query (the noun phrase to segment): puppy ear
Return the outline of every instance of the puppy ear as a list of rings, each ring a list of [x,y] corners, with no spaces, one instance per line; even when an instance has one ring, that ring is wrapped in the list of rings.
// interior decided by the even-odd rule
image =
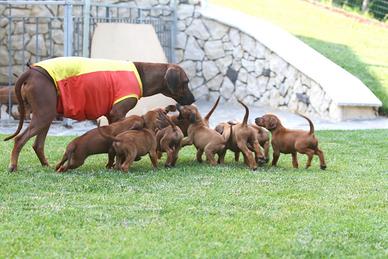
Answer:
[[[269,131],[271,129],[275,129],[277,126],[277,120],[274,118],[270,118],[269,120],[268,127]]]
[[[189,118],[190,123],[195,123],[196,121],[196,114],[194,113],[190,113]]]
[[[169,68],[168,68],[164,77],[165,80],[170,91],[172,92],[176,92],[178,85],[180,81],[180,71],[175,68],[171,67]]]
[[[216,131],[222,135],[224,130],[224,126],[222,125],[217,125],[215,129],[215,131]]]
[[[171,112],[175,112],[177,109],[176,105],[167,105],[169,106],[165,107],[165,111],[166,113]]]

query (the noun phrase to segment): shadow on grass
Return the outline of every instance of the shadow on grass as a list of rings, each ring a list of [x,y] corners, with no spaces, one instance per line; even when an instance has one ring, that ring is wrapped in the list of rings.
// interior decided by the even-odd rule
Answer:
[[[313,38],[298,35],[297,37],[319,52],[323,55],[349,72],[361,80],[382,102],[383,106],[379,108],[379,114],[387,116],[388,114],[388,86],[384,86],[372,73],[369,68],[378,66],[379,68],[386,69],[388,74],[388,64],[369,64],[361,61],[357,55],[346,45],[323,41]]]

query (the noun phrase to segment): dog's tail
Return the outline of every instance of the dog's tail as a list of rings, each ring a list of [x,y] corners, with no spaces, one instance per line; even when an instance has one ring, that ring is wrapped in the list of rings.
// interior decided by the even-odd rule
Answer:
[[[228,122],[228,123],[230,127],[230,132],[228,133],[230,133],[229,137],[226,142],[226,146],[230,146],[232,142],[233,136],[232,137],[233,131],[233,126],[236,125],[236,124],[232,122]]]
[[[248,126],[247,122],[248,123],[249,114],[249,110],[248,108],[242,101],[238,100],[238,101],[245,109],[245,113],[242,124],[243,127],[247,127]]]
[[[300,116],[304,118],[308,121],[310,129],[309,134],[311,134],[309,135],[314,134],[315,128],[314,130],[314,126],[311,120],[307,117],[301,114],[297,114]]]
[[[122,141],[114,136],[109,135],[102,131],[100,126],[100,122],[98,122],[97,125],[97,129],[100,135],[105,138],[113,142],[116,141],[116,142],[120,142]]]
[[[24,121],[25,117],[25,107],[21,92],[21,89],[26,80],[30,75],[30,70],[28,70],[21,75],[16,82],[15,87],[15,91],[16,97],[19,103],[19,110],[20,114],[18,127],[14,134],[5,138],[4,141],[7,141],[13,138],[19,134],[23,126]]]
[[[211,109],[206,115],[204,118],[205,125],[209,126],[209,120],[214,111],[218,105],[218,104],[220,100],[220,96],[219,96]]]

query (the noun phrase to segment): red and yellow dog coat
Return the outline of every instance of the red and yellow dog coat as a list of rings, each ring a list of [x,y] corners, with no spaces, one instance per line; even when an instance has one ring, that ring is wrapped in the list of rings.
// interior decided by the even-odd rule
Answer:
[[[135,66],[132,62],[102,59],[92,59],[80,57],[60,57],[38,62],[33,65],[45,69],[52,78],[54,82],[58,92],[57,112],[65,117],[77,120],[96,119],[101,116],[109,114],[113,105],[127,98],[132,97],[139,99],[142,95],[142,84],[137,70]]]

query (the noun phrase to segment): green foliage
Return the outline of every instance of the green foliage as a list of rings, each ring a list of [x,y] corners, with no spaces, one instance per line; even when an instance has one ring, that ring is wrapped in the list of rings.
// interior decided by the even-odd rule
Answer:
[[[369,12],[372,13],[375,18],[381,20],[387,19],[388,15],[388,1],[386,0],[372,0],[369,6]]]
[[[388,130],[372,130],[368,131],[320,131],[316,134],[325,153],[328,166],[326,171],[319,170],[318,159],[314,157],[312,169],[292,169],[290,155],[281,155],[278,168],[263,167],[254,172],[249,170],[241,163],[234,163],[232,154],[228,152],[225,165],[213,167],[194,162],[195,154],[193,147],[186,147],[181,151],[176,169],[163,169],[163,158],[157,171],[152,171],[148,156],[133,164],[128,174],[104,169],[106,155],[91,156],[83,167],[65,174],[57,174],[50,168],[42,168],[29,143],[21,154],[19,172],[10,174],[6,170],[12,142],[0,142],[0,147],[3,152],[0,161],[0,258],[19,257],[95,257],[99,258],[159,257],[246,257],[250,258],[275,257],[387,257],[387,232],[388,146],[384,140],[388,134]],[[58,161],[71,137],[48,137],[46,145],[46,152],[51,163]],[[305,156],[299,155],[300,166],[306,162]]]

